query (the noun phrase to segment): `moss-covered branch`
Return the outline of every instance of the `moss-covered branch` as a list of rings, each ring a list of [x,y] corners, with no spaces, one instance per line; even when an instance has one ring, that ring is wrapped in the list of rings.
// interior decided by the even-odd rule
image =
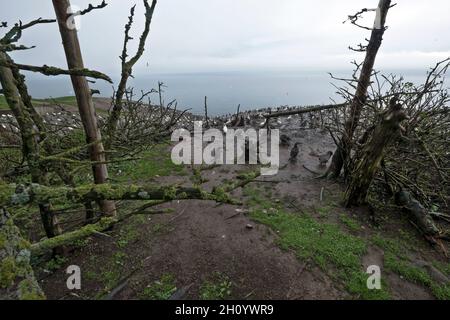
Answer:
[[[8,52],[15,51],[20,51],[34,49],[35,47],[36,46],[27,47],[29,46],[11,44],[3,45],[0,44],[0,51]]]
[[[45,299],[45,296],[38,283],[34,275],[33,269],[30,265],[30,243],[23,239],[20,234],[19,229],[14,225],[13,220],[8,214],[5,209],[0,209],[0,299],[15,299],[28,300]]]
[[[243,188],[244,187],[248,184],[252,182],[261,175],[260,170],[255,170],[257,171],[252,171],[245,173],[243,173],[237,176],[237,180],[220,187],[215,187],[213,190],[213,194],[217,197],[222,197],[225,199],[229,198],[229,193],[239,188]],[[220,201],[223,202],[225,201]]]
[[[76,241],[90,236],[96,233],[104,231],[110,228],[117,220],[110,218],[102,218],[98,223],[87,225],[81,228],[71,232],[65,233],[55,237],[46,239],[32,245],[30,249],[33,255],[39,255],[52,250],[53,249],[59,247],[72,244]]]
[[[51,201],[58,199],[63,199],[75,203],[85,203],[90,201],[113,200],[171,200],[190,199],[209,200],[233,204],[237,203],[223,192],[219,193],[215,192],[211,193],[206,192],[197,187],[190,188],[173,185],[166,186],[150,185],[143,186],[114,184],[88,185],[73,188],[67,187],[49,187],[36,184],[22,185],[14,185],[0,184],[0,201],[1,206],[21,205]]]
[[[83,76],[91,78],[104,80],[112,84],[112,81],[110,77],[98,71],[91,70],[86,68],[80,68],[68,69],[68,70],[46,65],[40,66],[36,66],[28,65],[13,63],[5,61],[0,61],[1,66],[11,68],[16,68],[22,70],[40,73],[47,76],[69,75],[74,76]]]

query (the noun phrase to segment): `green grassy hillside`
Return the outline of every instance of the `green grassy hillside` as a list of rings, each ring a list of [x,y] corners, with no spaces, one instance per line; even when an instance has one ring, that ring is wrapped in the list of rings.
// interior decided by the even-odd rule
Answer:
[[[33,103],[37,106],[44,104],[61,104],[65,105],[76,106],[76,98],[73,96],[67,96],[63,97],[52,98],[42,99],[33,99]],[[2,95],[0,95],[0,110],[8,109],[8,106],[5,97]]]

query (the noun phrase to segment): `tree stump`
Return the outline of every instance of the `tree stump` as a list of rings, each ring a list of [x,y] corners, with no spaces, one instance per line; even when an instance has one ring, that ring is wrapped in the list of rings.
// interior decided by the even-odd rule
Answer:
[[[370,186],[372,182],[384,156],[384,151],[389,144],[397,135],[401,126],[400,123],[407,117],[397,99],[391,99],[389,108],[382,116],[382,120],[375,128],[371,136],[359,153],[355,155],[355,164],[354,169],[351,174],[350,181],[345,194],[345,203],[347,207],[363,205],[367,203],[367,197]]]

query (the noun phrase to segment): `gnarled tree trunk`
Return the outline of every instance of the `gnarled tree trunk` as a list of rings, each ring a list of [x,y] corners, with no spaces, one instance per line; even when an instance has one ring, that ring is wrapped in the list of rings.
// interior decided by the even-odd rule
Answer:
[[[3,89],[3,93],[10,108],[19,126],[21,135],[23,155],[27,162],[30,172],[32,182],[35,183],[45,185],[47,184],[46,174],[40,163],[40,150],[38,142],[39,132],[37,131],[31,115],[27,109],[22,99],[12,70],[7,67],[0,66],[0,82]],[[55,215],[52,211],[50,203],[39,203],[41,217],[46,234],[48,238],[58,235],[60,231],[57,226],[57,219]],[[8,57],[5,53],[0,51],[0,61],[7,61]]]
[[[360,152],[356,156],[356,162],[354,170],[351,174],[350,181],[345,194],[345,200],[346,206],[359,205],[366,204],[369,189],[372,182],[384,156],[384,151],[391,141],[395,138],[399,131],[401,121],[406,120],[406,115],[402,109],[401,105],[397,103],[395,98],[391,100],[389,109],[383,116],[381,123],[376,126],[370,138]]]
[[[337,178],[340,174],[345,163],[350,155],[350,151],[354,132],[358,124],[362,110],[367,101],[367,91],[370,84],[370,80],[374,65],[377,53],[381,45],[385,29],[385,24],[386,18],[391,2],[390,0],[380,0],[377,10],[377,14],[374,26],[366,51],[366,56],[361,71],[355,95],[351,103],[349,119],[345,123],[345,130],[339,142],[338,148],[333,157],[332,162],[327,172],[327,176],[334,178]]]

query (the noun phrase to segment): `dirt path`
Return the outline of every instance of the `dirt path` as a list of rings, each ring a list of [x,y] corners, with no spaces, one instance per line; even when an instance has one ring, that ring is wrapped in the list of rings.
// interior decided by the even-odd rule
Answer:
[[[98,236],[81,245],[55,273],[47,274],[41,271],[42,285],[49,298],[60,299],[81,299],[105,297],[117,299],[142,299],[155,298],[155,292],[162,294],[164,298],[193,299],[208,296],[208,285],[222,298],[245,299],[347,299],[359,297],[349,293],[341,281],[309,259],[298,259],[300,249],[280,248],[278,231],[256,222],[249,216],[247,206],[240,207],[201,201],[180,201],[161,206],[161,208],[171,208],[173,212],[163,215],[141,215],[116,227],[109,236]],[[322,153],[332,149],[333,143],[325,133],[311,130],[302,130],[292,138],[301,143],[301,151],[297,164],[289,165],[276,176],[258,178],[267,181],[251,183],[270,200],[283,206],[294,213],[311,212],[313,218],[326,223],[335,223],[343,230],[366,241],[379,230],[373,230],[367,211],[348,211],[341,208],[326,211],[326,216],[323,209],[331,197],[342,192],[339,185],[326,181],[314,179],[314,175],[302,165],[316,172],[322,169],[313,153]],[[397,273],[387,270],[385,274],[389,285],[390,297],[396,299],[433,299],[429,288],[407,280]],[[65,289],[66,275],[63,268],[70,264],[80,265],[83,275],[83,289],[75,294]],[[206,189],[236,175],[234,169],[220,167],[201,172]],[[386,251],[382,248],[368,244],[368,249],[360,261],[361,270],[372,264],[377,264],[384,268]],[[421,255],[427,259],[443,259],[436,251],[421,243]],[[343,222],[342,214],[354,217],[356,212],[358,228],[350,232]],[[407,223],[397,222],[388,225],[393,234],[400,228],[411,230]],[[160,177],[160,181],[168,182],[188,180],[188,177]],[[289,149],[281,149],[281,163],[287,163]],[[233,196],[242,197],[242,190],[237,190]]]

